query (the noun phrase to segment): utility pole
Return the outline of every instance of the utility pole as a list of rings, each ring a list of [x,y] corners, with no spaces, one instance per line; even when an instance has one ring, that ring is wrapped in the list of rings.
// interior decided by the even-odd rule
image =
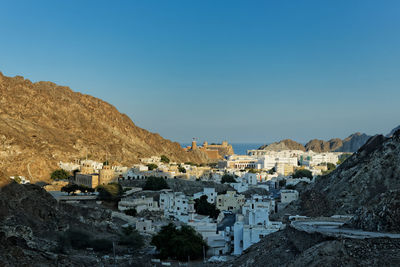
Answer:
[[[116,266],[116,259],[115,246],[115,242],[113,241],[112,245],[113,243],[113,250],[114,262],[114,266]]]
[[[205,248],[204,244],[203,246],[203,263],[207,262],[206,261]]]

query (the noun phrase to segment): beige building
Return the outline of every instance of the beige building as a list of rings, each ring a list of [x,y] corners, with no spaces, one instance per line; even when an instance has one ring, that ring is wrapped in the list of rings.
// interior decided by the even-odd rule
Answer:
[[[74,183],[78,185],[83,185],[87,187],[94,188],[96,188],[99,184],[99,175],[95,173],[88,174],[78,173],[77,173],[75,177]]]
[[[242,205],[243,205],[245,200],[245,196],[237,193],[236,191],[227,191],[227,193],[223,195],[218,195],[216,200],[217,208],[222,211],[232,211],[234,212],[239,210]]]
[[[289,164],[284,163],[282,164],[277,164],[276,167],[276,172],[284,176],[289,176],[289,175],[294,173],[294,166]]]
[[[95,172],[93,167],[89,164],[87,163],[83,163],[80,167],[80,173],[83,174],[91,174]]]
[[[103,167],[99,172],[99,179],[100,177],[99,183],[102,184],[107,184],[114,181],[113,180],[116,178],[115,171],[110,167],[112,166],[107,165],[103,165]]]

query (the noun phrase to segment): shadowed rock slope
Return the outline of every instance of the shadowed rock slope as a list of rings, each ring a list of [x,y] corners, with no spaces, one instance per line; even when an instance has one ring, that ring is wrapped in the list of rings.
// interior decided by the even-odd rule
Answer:
[[[117,244],[120,236],[120,229],[112,220],[111,211],[98,206],[78,206],[57,203],[55,199],[43,189],[35,185],[21,185],[13,182],[0,188],[0,266],[112,266],[112,262],[108,262],[102,255],[109,255],[110,251],[93,253],[83,248],[74,248],[63,238],[68,230],[75,230],[97,240],[108,240]],[[131,257],[119,262],[118,266],[146,266],[137,254],[133,253]],[[122,255],[127,254],[127,248],[117,245],[117,254]],[[84,241],[88,238],[82,235],[78,236]]]
[[[208,161],[207,156],[200,151],[185,152],[178,143],[163,139],[160,135],[149,132],[135,125],[128,116],[122,114],[113,106],[97,98],[72,91],[69,87],[59,86],[50,82],[40,82],[34,83],[20,76],[12,77],[6,77],[0,73],[0,169],[7,175],[23,175],[34,180],[46,179],[59,161],[70,161],[85,157],[86,153],[94,160],[105,160],[107,152],[112,162],[128,165],[137,162],[139,158],[165,154],[174,161],[183,162],[189,161],[198,163]],[[32,178],[28,172],[29,168]]]
[[[278,214],[299,214],[309,216],[330,216],[336,214],[351,214],[356,215],[351,223],[352,227],[373,231],[400,232],[400,226],[398,222],[400,221],[400,130],[393,134],[392,138],[387,138],[382,135],[378,135],[370,138],[359,150],[344,162],[334,171],[328,175],[317,178],[316,182],[305,188],[300,195],[300,200],[290,204],[288,207]]]
[[[309,234],[290,228],[266,236],[262,240],[245,251],[238,257],[226,263],[219,265],[226,267],[250,267],[273,266],[377,266],[398,266],[400,263],[400,240],[392,240],[383,238],[359,240],[343,238],[335,238],[323,236],[319,234]]]

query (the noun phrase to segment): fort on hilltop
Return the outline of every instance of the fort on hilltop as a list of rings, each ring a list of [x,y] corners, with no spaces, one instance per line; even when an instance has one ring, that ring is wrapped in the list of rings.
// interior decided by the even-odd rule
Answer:
[[[222,159],[226,156],[233,155],[234,153],[233,147],[226,141],[224,141],[220,144],[216,144],[214,143],[210,144],[206,141],[205,140],[202,146],[197,146],[197,143],[195,139],[193,139],[191,146],[186,147],[185,150],[188,151],[198,150],[202,151],[206,153],[210,160],[217,160]]]

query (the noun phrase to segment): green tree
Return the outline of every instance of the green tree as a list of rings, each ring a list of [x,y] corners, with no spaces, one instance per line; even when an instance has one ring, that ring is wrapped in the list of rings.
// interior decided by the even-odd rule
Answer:
[[[193,228],[187,225],[182,225],[180,229],[177,229],[176,226],[171,223],[167,225],[162,227],[159,233],[152,238],[151,244],[156,246],[159,253],[158,255],[161,259],[170,258],[185,261],[190,257],[191,260],[200,259],[203,255],[203,246],[207,251],[208,247],[200,234],[196,232]]]
[[[180,166],[178,166],[178,171],[182,173],[186,173],[186,169],[184,167]]]
[[[101,200],[114,200],[118,199],[122,196],[123,192],[122,186],[120,184],[116,183],[110,183],[106,185],[100,185],[96,187],[97,192],[99,192],[98,198]]]
[[[151,163],[152,164],[147,164],[147,166],[150,171],[158,168],[159,167],[155,164]]]
[[[270,174],[274,174],[276,172],[276,168],[275,167],[271,168],[268,172]]]
[[[168,164],[170,161],[170,160],[167,156],[163,155],[161,157],[161,162]]]
[[[237,182],[233,175],[225,174],[224,174],[221,179],[221,183],[235,183]]]
[[[341,164],[346,160],[352,155],[351,153],[347,153],[345,154],[341,154],[339,157],[339,161],[338,159],[337,165],[340,165]]]
[[[53,171],[51,175],[51,179],[56,180],[63,180],[68,179],[68,178],[70,174],[70,173],[66,171],[63,169],[60,169]]]
[[[92,189],[84,185],[79,185],[78,188],[79,192],[80,190],[81,192],[86,194],[87,193]]]
[[[294,178],[301,178],[306,177],[312,179],[313,177],[312,172],[308,170],[304,169],[299,169],[297,170],[296,170],[292,176]]]
[[[62,187],[61,190],[62,192],[66,192],[68,195],[72,193],[72,194],[76,191],[80,190],[80,187],[78,185],[74,184],[71,184],[71,183],[67,185]]]
[[[122,228],[122,233],[120,234],[120,238],[118,244],[129,247],[130,248],[135,250],[141,248],[144,244],[143,236],[136,230],[133,227],[129,226],[128,227]]]
[[[146,179],[146,182],[143,188],[143,190],[149,190],[158,191],[164,189],[169,189],[169,187],[167,183],[164,178],[151,176]]]
[[[327,167],[328,171],[333,171],[336,167],[336,165],[332,163],[327,163]]]
[[[134,208],[130,208],[132,209],[128,209],[124,211],[125,214],[130,216],[135,217],[137,214],[137,210]]]
[[[203,215],[205,215],[215,219],[217,218],[220,212],[216,207],[216,205],[207,201],[208,197],[209,196],[204,195],[199,198],[200,199],[195,199],[195,202],[194,207],[196,211],[196,213]]]
[[[21,184],[22,180],[23,179],[19,176],[17,175],[15,176],[14,177],[14,181],[18,183],[19,184]]]

